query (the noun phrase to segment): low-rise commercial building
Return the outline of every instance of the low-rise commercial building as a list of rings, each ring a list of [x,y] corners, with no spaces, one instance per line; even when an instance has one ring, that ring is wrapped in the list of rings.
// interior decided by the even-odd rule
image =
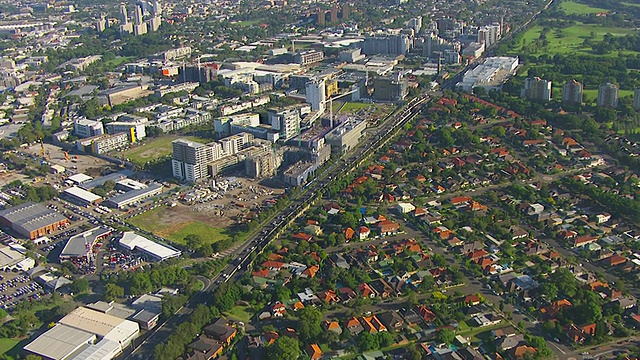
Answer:
[[[88,153],[101,154],[107,153],[111,151],[118,150],[126,147],[130,144],[129,133],[120,133],[109,135],[105,134],[83,139],[76,141],[76,148],[80,151]]]
[[[123,194],[120,194],[108,199],[105,203],[105,205],[115,208],[122,208],[128,205],[136,203],[141,201],[147,198],[155,196],[162,193],[163,187],[161,184],[153,183],[145,187],[129,191]]]
[[[150,257],[151,260],[157,261],[161,261],[180,256],[182,252],[167,245],[166,245],[155,242],[133,232],[125,232],[119,242],[120,245],[126,250],[132,252],[140,252]]]
[[[83,206],[88,206],[97,204],[102,201],[102,197],[76,186],[74,186],[65,190],[61,193],[62,197],[75,204]]]
[[[109,229],[104,227],[97,227],[71,237],[70,237],[59,255],[59,261],[61,262],[86,257],[96,243],[101,240],[109,236],[113,232]]]

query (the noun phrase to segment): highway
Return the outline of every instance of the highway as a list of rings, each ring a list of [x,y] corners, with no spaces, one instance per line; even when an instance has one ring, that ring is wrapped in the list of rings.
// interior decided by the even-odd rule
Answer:
[[[221,283],[237,281],[252,267],[252,253],[259,254],[286,229],[288,225],[304,213],[306,209],[323,188],[340,176],[347,175],[358,168],[362,163],[392,139],[395,133],[420,112],[431,96],[424,94],[411,100],[400,110],[389,117],[378,127],[370,130],[366,139],[362,141],[352,152],[333,162],[307,183],[291,200],[290,204],[258,229],[239,246],[231,257],[231,261],[218,275],[211,279],[202,291],[193,296],[186,305],[170,318],[156,328],[137,340],[134,346],[123,353],[120,359],[152,359],[155,346],[166,341],[170,334],[179,324],[188,319],[191,314],[198,304],[205,304],[211,299],[211,295]]]

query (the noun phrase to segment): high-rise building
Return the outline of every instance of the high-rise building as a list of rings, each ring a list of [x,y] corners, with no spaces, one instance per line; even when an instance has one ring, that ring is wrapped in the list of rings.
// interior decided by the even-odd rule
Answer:
[[[126,7],[127,6],[123,3],[121,3],[120,8],[120,20],[122,24],[128,23],[128,15]]]
[[[493,24],[481,27],[478,31],[478,43],[484,43],[486,48],[487,48],[498,42],[501,37],[501,27],[499,23],[495,23]]]
[[[325,17],[326,13],[325,10],[318,8],[317,11],[317,24],[320,25],[325,25]]]
[[[387,55],[406,55],[410,48],[409,38],[404,34],[390,34],[386,35],[382,35],[366,37],[363,46],[363,52],[368,55],[382,54]]]
[[[96,22],[96,31],[101,32],[105,31],[106,30],[107,22],[104,16],[101,16]]]
[[[311,106],[312,110],[317,111],[324,112],[326,107],[326,92],[325,81],[324,79],[314,78],[306,83],[306,102],[312,105]]]
[[[332,23],[336,23],[338,20],[338,13],[339,9],[336,4],[330,11],[330,22]]]
[[[268,110],[268,118],[273,129],[279,132],[280,139],[284,140],[288,140],[296,136],[300,133],[300,126],[301,120],[299,110],[294,107],[278,110]]]
[[[640,87],[634,91],[634,93],[633,106],[635,110],[640,110]]]
[[[153,4],[153,16],[161,16],[162,14],[162,10],[160,2],[156,0]]]
[[[408,23],[407,24],[408,27],[413,29],[416,35],[417,34],[420,32],[420,31],[422,27],[422,20],[423,20],[422,16],[417,16],[419,17],[409,19]]]
[[[350,9],[348,4],[344,4],[342,8],[342,20],[344,21],[348,19],[350,15]]]
[[[522,89],[521,96],[527,98],[531,100],[550,101],[551,97],[552,81],[542,79],[538,77],[533,78],[526,78],[524,84],[524,88]]]
[[[566,82],[563,86],[562,93],[562,101],[565,103],[575,103],[579,104],[582,103],[583,95],[583,84],[579,82],[574,79],[574,80]]]
[[[173,151],[172,160],[172,171],[174,177],[189,182],[194,182],[208,177],[207,164],[218,158],[220,154],[215,154],[216,147],[211,146],[183,139],[177,139],[172,142]]]
[[[617,107],[618,103],[619,90],[617,85],[610,83],[606,83],[599,86],[598,90],[597,105],[599,107],[608,107],[612,108]]]
[[[399,72],[385,77],[377,77],[373,79],[373,85],[374,89],[373,98],[380,101],[397,101],[402,100],[408,95],[408,80]]]
[[[143,35],[147,33],[148,29],[147,25],[148,24],[143,21],[143,9],[141,5],[137,4],[135,7],[134,21],[133,26],[133,31],[136,36]]]

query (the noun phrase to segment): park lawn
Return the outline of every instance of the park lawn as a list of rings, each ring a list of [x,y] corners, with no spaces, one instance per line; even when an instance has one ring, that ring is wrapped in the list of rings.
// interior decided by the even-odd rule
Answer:
[[[504,319],[499,323],[494,325],[482,327],[474,327],[470,328],[464,331],[460,331],[456,334],[466,337],[474,337],[477,335],[486,331],[490,331],[496,329],[506,327],[509,323],[505,320]]]
[[[118,56],[114,58],[114,59],[106,61],[105,64],[107,66],[113,66],[115,67],[127,62],[135,58],[133,57],[128,57]]]
[[[586,103],[595,103],[595,102],[597,98],[598,90],[596,89],[586,89],[584,90],[583,91],[583,101]],[[632,90],[619,90],[619,98],[629,96],[633,97],[634,91]]]
[[[616,36],[624,36],[635,32],[634,28],[611,27],[605,27],[598,25],[591,25],[580,23],[563,29],[553,29],[547,33],[546,38],[548,45],[543,48],[539,48],[534,55],[546,54],[550,56],[557,54],[570,54],[580,53],[593,55],[591,47],[584,46],[584,40],[590,37],[592,32],[594,36],[592,40],[596,42],[602,41],[605,34],[610,34]],[[532,27],[522,35],[521,43],[511,53],[516,55],[522,52],[523,46],[533,43],[539,38],[543,30],[542,26],[537,25]],[[604,56],[617,56],[618,52],[613,52]],[[633,52],[624,52],[627,53],[635,53]]]
[[[234,306],[231,310],[225,313],[227,316],[239,321],[246,323],[250,322],[252,316],[251,312],[252,312],[251,308],[242,306]]]
[[[342,107],[339,112],[340,113],[354,113],[360,111],[358,110],[366,109],[372,106],[372,104],[353,102],[346,102]]]
[[[225,229],[217,228],[196,220],[178,224],[170,224],[164,220],[167,215],[165,212],[169,209],[167,206],[161,206],[136,216],[128,219],[129,223],[141,229],[155,234],[168,239],[177,244],[185,244],[184,238],[190,234],[196,234],[201,236],[205,243],[214,243],[220,240],[229,237],[224,233]]]
[[[6,338],[0,338],[0,354],[4,354],[10,350],[19,343],[19,340]]]
[[[121,154],[127,159],[137,165],[143,165],[149,161],[166,156],[171,155],[172,153],[172,141],[180,138],[198,142],[206,142],[203,139],[191,136],[182,137],[174,136],[161,136],[161,137],[142,142],[142,144],[135,146],[121,152]]]
[[[566,1],[562,2],[560,7],[567,15],[578,14],[592,14],[608,12],[607,9],[592,7],[588,5],[572,1]]]

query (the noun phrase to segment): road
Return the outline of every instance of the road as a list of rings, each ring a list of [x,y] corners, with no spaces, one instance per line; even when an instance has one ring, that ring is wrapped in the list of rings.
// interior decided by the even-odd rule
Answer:
[[[232,261],[198,293],[182,308],[176,314],[135,342],[134,346],[123,353],[122,359],[152,359],[155,346],[165,342],[173,330],[181,323],[185,321],[198,304],[206,303],[211,299],[211,295],[222,282],[233,282],[241,278],[252,266],[252,254],[262,252],[286,227],[290,223],[303,213],[305,209],[321,190],[340,176],[347,175],[359,167],[361,163],[390,141],[395,133],[420,112],[431,96],[424,94],[416,98],[412,99],[401,109],[389,117],[376,128],[370,129],[367,134],[368,138],[360,143],[353,151],[327,167],[306,184],[296,195],[292,197],[289,205],[258,229],[240,245],[232,255]]]

